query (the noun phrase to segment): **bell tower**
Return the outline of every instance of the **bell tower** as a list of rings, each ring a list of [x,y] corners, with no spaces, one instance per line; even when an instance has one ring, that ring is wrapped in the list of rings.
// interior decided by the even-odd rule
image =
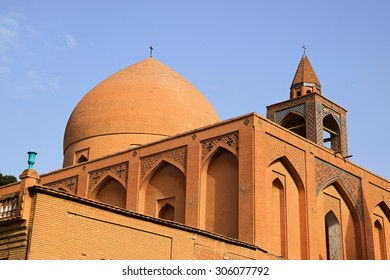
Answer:
[[[346,113],[348,111],[323,96],[319,80],[305,52],[300,61],[290,88],[290,98],[291,99],[267,106],[267,118],[297,134],[313,142],[318,145],[323,146],[334,151],[336,153],[340,153],[343,157],[348,157]]]

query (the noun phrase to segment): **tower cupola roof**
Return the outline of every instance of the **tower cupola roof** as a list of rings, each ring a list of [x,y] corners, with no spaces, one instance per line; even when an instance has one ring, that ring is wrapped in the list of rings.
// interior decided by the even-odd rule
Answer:
[[[313,68],[306,54],[304,54],[301,59],[292,82],[290,89],[290,99],[313,93],[321,94],[321,85]]]
[[[304,54],[301,59],[296,72],[291,86],[300,85],[298,84],[307,83],[313,83],[317,85],[317,86],[321,86],[320,82],[308,58],[306,54]]]

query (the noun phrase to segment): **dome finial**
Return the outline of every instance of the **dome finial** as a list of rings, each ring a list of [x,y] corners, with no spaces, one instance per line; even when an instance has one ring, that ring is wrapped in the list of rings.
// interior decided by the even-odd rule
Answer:
[[[151,46],[149,47],[150,51],[150,56],[148,57],[152,58],[153,54],[153,47]]]

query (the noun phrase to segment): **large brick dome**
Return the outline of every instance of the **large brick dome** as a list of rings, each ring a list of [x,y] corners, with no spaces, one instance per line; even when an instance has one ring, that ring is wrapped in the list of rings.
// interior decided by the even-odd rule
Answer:
[[[116,73],[100,83],[82,98],[73,111],[68,121],[64,137],[64,167],[72,165],[78,162],[78,154],[89,160],[124,150],[136,145],[141,145],[190,130],[211,124],[219,121],[219,117],[213,108],[203,95],[190,83],[170,68],[153,58],[148,58]]]

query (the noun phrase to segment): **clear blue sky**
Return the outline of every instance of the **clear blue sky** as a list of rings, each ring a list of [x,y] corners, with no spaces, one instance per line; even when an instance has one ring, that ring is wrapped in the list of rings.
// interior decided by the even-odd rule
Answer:
[[[102,80],[121,69],[148,57],[150,44],[154,47],[154,57],[175,70],[196,86],[210,101],[222,120],[253,112],[264,115],[266,106],[289,98],[289,88],[302,53],[302,44],[307,47],[307,54],[322,85],[322,94],[348,110],[348,132],[351,161],[390,180],[390,128],[390,88],[388,84],[390,76],[390,0],[353,1],[290,1],[234,0],[218,1],[204,0],[188,1],[170,0],[128,1],[68,0],[64,1],[20,0],[2,0],[0,6],[0,126],[0,173],[18,176],[27,166],[27,151],[32,150],[38,152],[35,169],[41,174],[62,168],[63,155],[62,146],[65,127],[73,108],[84,95]]]

